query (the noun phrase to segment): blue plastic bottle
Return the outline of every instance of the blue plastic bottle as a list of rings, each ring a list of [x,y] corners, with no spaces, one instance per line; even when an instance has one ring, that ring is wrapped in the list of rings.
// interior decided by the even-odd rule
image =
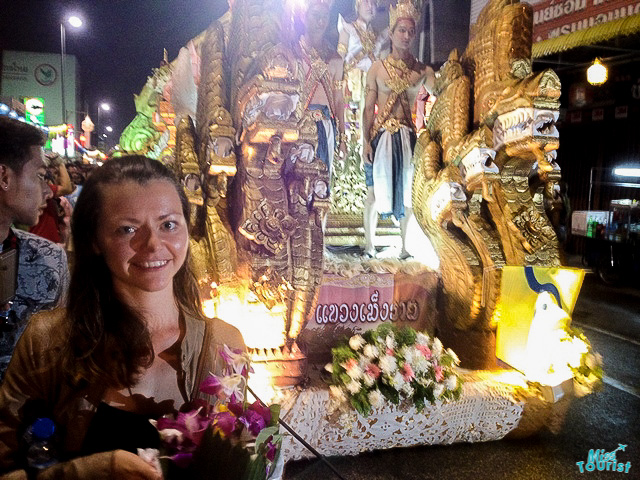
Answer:
[[[57,453],[54,442],[55,426],[54,422],[50,418],[43,417],[36,420],[28,430],[25,437],[29,446],[26,453],[28,468],[35,470],[41,470],[57,463]]]

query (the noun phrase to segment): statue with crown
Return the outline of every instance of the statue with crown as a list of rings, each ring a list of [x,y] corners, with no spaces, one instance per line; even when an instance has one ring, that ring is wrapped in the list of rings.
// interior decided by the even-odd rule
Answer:
[[[461,55],[455,49],[437,73],[414,57],[412,47],[420,17],[421,1],[400,0],[388,10],[389,55],[384,56],[385,36],[372,33],[369,20],[376,2],[356,0],[358,18],[350,24],[340,18],[339,45],[330,43],[333,10],[330,0],[233,0],[227,13],[155,70],[135,100],[137,115],[119,139],[121,151],[144,154],[170,165],[182,182],[192,207],[191,249],[208,316],[216,316],[240,328],[253,360],[252,388],[266,401],[277,396],[287,422],[323,455],[345,455],[394,446],[497,440],[507,435],[523,437],[544,428],[559,429],[571,400],[590,391],[602,377],[600,365],[585,336],[571,329],[570,322],[584,272],[562,267],[559,244],[542,205],[561,175],[556,158],[560,81],[553,71],[533,72],[531,60],[532,7],[517,0],[490,0],[472,27],[469,45]],[[415,259],[383,258],[376,248],[379,215],[384,228],[401,233],[401,257],[415,252]],[[422,88],[437,97],[423,129],[415,131],[416,95]],[[351,164],[347,123],[360,125],[363,167]],[[368,257],[326,253],[337,229],[347,246],[364,245]],[[291,437],[283,439],[282,454],[286,460],[305,458],[311,454]],[[361,89],[362,123],[344,113],[356,91],[356,76]],[[347,222],[346,198],[360,198],[357,228]]]

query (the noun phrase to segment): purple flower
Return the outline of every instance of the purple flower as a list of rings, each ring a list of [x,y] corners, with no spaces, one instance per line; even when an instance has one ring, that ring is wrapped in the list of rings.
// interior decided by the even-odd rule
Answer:
[[[235,431],[237,422],[237,417],[231,413],[226,411],[225,412],[221,412],[214,415],[213,423],[215,428],[221,432],[224,437],[228,437]]]
[[[228,402],[226,406],[231,413],[238,417],[242,416],[244,412],[244,406],[243,402],[236,398],[236,395],[232,395]]]
[[[275,459],[276,454],[278,450],[277,445],[272,442],[273,436],[270,436],[266,446],[266,457],[269,462],[273,462]]]
[[[254,411],[260,415],[264,420],[266,424],[269,424],[271,420],[271,410],[260,402],[256,400],[255,402],[249,405],[248,409]]]
[[[242,417],[239,417],[239,421],[242,422],[253,436],[257,436],[261,430],[265,428],[266,424],[265,420],[262,415],[252,410],[247,410]]]

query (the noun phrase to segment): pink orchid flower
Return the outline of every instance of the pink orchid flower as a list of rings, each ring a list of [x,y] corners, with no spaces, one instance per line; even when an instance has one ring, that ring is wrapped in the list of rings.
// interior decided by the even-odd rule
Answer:
[[[432,354],[432,353],[428,346],[424,345],[416,345],[416,349],[421,352],[421,353],[427,360],[431,358]]]
[[[407,381],[411,381],[415,376],[415,375],[409,363],[404,363],[403,367],[402,368],[402,374],[406,382]]]
[[[366,373],[375,379],[379,377],[381,373],[381,369],[376,365],[372,363],[371,363],[366,367],[365,372]]]
[[[438,365],[436,365],[435,367],[434,365],[435,378],[437,382],[440,382],[444,380],[444,375],[442,370],[442,366]]]
[[[271,420],[271,410],[260,402],[256,400],[255,402],[249,405],[248,409],[254,411],[260,415],[264,420],[266,424],[269,424]]]
[[[269,462],[273,462],[275,459],[276,454],[278,449],[277,445],[272,442],[273,436],[271,436],[268,440],[266,448],[266,457]]]

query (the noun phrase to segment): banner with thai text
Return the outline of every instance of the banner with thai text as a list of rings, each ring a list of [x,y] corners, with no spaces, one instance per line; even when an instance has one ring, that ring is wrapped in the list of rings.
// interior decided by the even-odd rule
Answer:
[[[534,15],[533,22],[533,43],[585,29],[601,24],[640,13],[640,0],[546,0],[533,4]]]
[[[316,309],[299,338],[300,343],[304,346],[311,361],[330,358],[330,350],[343,337],[373,329],[386,322],[391,322],[398,326],[410,325],[413,329],[434,332],[436,320],[436,297],[438,282],[437,273],[425,272],[414,275],[399,273],[367,273],[348,278],[337,275],[325,274],[319,291]]]

